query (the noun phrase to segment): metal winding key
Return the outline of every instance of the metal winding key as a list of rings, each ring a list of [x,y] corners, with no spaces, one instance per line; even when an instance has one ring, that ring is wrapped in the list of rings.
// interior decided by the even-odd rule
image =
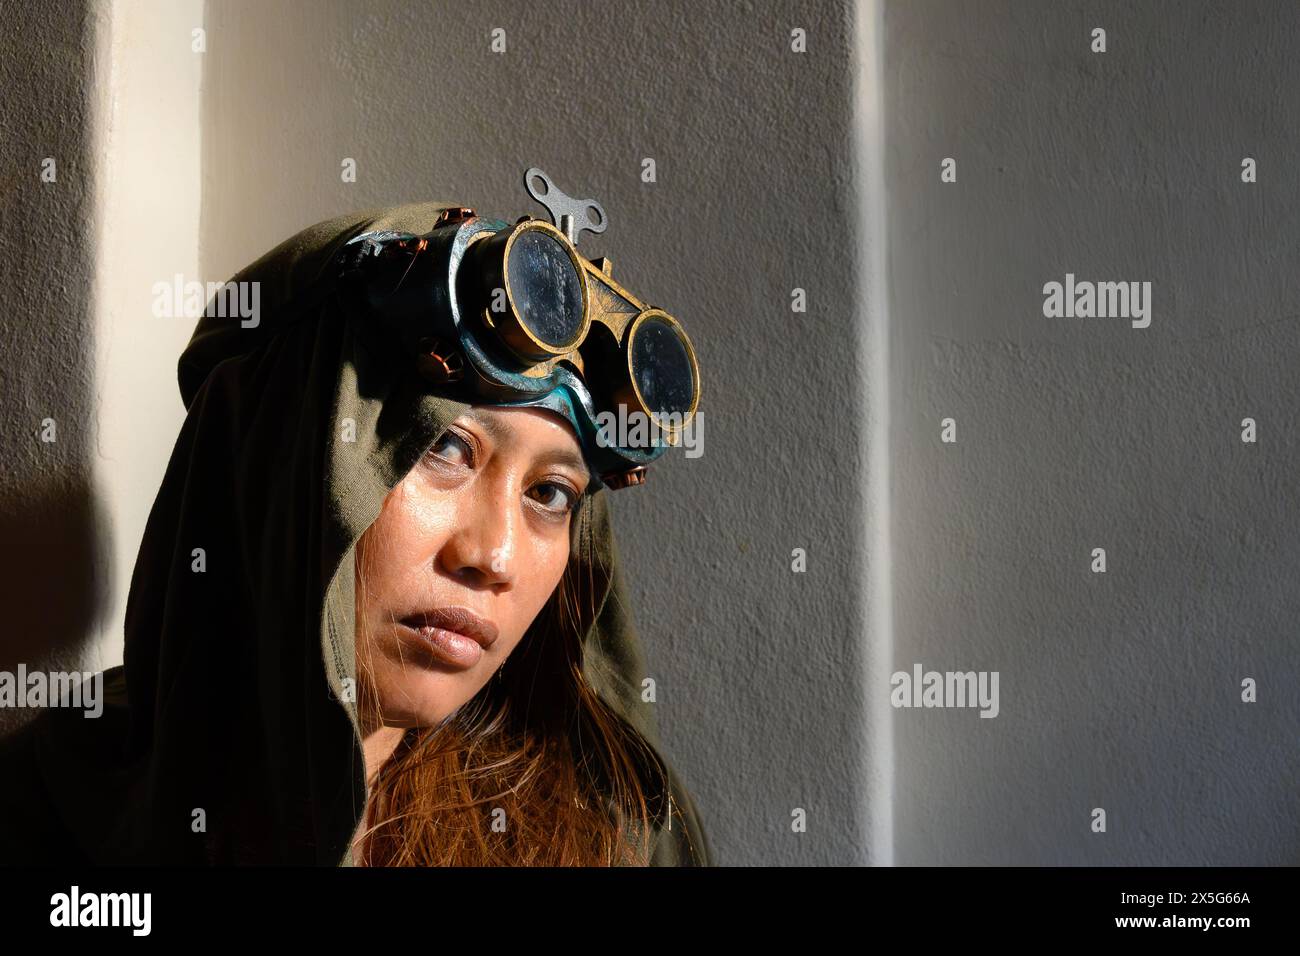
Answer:
[[[583,229],[599,235],[607,229],[607,217],[603,208],[599,203],[592,199],[581,200],[570,197],[557,188],[551,178],[539,167],[530,167],[524,175],[526,189],[532,197],[550,212],[553,225],[563,232],[568,240],[576,245],[578,235]],[[534,183],[535,178],[541,181],[540,190]]]

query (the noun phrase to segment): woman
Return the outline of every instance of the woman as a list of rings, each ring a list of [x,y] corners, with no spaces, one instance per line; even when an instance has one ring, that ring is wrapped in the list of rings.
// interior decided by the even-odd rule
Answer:
[[[51,708],[5,746],[9,769],[34,785],[0,807],[6,859],[192,863],[709,865],[710,853],[691,797],[660,750],[648,680],[614,543],[608,495],[623,482],[567,403],[563,389],[525,399],[494,388],[488,401],[447,369],[449,349],[413,355],[393,290],[419,288],[407,275],[421,244],[407,241],[468,218],[457,204],[425,203],[334,219],[302,231],[239,273],[231,282],[261,284],[258,321],[205,314],[179,362],[179,380],[188,413],[148,522],[127,601],[124,664],[107,672],[104,717],[88,721],[69,709]],[[356,252],[398,249],[404,272],[377,297]]]

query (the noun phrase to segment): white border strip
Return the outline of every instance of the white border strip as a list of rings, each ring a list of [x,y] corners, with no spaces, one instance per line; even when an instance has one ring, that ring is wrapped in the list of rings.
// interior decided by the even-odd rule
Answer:
[[[857,322],[858,366],[865,374],[867,481],[862,531],[866,548],[865,621],[862,685],[865,698],[864,731],[867,769],[865,819],[870,865],[894,865],[894,755],[893,710],[889,704],[889,675],[894,667],[892,582],[889,337],[886,238],[886,195],[884,174],[883,33],[881,0],[856,0],[853,43],[854,87],[854,180],[858,185],[857,209],[858,299]]]

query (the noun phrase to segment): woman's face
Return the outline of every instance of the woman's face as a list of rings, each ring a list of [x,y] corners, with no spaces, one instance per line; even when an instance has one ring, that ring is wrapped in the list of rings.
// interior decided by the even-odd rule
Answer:
[[[571,514],[590,478],[577,438],[563,418],[546,409],[476,406],[453,423],[385,501],[380,515],[358,543],[359,574],[356,605],[358,678],[363,705],[378,708],[383,725],[418,728],[436,723],[474,696],[513,651],[558,584],[569,558]]]

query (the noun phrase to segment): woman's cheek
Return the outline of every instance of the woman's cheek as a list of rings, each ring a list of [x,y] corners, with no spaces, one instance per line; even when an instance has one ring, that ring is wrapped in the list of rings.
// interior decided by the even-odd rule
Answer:
[[[568,561],[570,550],[568,535],[534,541],[528,554],[518,556],[516,560],[521,560],[521,566],[536,569],[536,573],[528,576],[531,585],[530,602],[539,610],[558,584]]]
[[[455,514],[455,493],[433,488],[427,480],[418,480],[408,477],[395,491],[386,510],[388,540],[400,544],[402,552],[407,552],[450,526]]]

